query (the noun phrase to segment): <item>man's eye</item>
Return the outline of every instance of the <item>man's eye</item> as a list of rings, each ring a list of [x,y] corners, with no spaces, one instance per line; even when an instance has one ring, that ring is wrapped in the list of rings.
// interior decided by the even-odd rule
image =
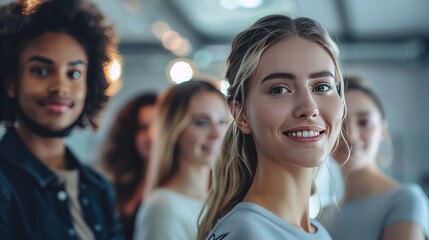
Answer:
[[[79,79],[81,75],[82,74],[78,71],[72,71],[68,72],[68,77],[72,79]]]
[[[36,67],[31,69],[31,73],[37,76],[42,77],[47,76],[49,72],[46,68],[40,67]]]

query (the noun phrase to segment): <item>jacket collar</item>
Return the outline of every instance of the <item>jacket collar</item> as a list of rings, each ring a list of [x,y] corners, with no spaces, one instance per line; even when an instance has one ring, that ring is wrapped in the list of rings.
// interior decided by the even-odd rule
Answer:
[[[9,127],[0,142],[0,154],[5,160],[21,169],[36,179],[36,180],[41,187],[46,187],[51,184],[57,182],[57,176],[54,171],[53,171],[39,160],[28,148],[21,140],[13,127]],[[78,169],[81,181],[93,183],[99,187],[104,189],[104,185],[102,181],[94,176],[89,170],[81,164],[70,150],[66,146],[66,158],[69,165]]]

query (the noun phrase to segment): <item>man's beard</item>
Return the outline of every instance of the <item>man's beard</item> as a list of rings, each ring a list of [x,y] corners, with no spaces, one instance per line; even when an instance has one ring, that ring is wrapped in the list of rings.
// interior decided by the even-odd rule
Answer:
[[[40,124],[31,118],[25,113],[24,112],[21,107],[17,103],[17,115],[18,119],[20,119],[25,127],[33,133],[39,136],[49,138],[63,138],[69,136],[73,129],[77,124],[81,118],[82,114],[71,124],[68,126],[62,129],[58,130],[52,130]]]

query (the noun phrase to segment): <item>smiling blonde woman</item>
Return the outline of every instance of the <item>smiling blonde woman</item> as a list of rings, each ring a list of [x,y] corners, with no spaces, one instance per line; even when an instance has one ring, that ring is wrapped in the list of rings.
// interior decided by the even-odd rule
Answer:
[[[338,59],[338,47],[329,36],[328,32],[314,20],[307,18],[292,19],[282,15],[271,15],[261,19],[238,35],[233,41],[226,76],[231,86],[228,90],[228,101],[235,120],[226,134],[220,159],[215,166],[212,191],[209,196],[200,226],[198,239],[244,239],[249,240],[272,239],[331,239],[328,233],[319,222],[310,219],[308,201],[311,194],[313,175],[316,168],[323,163],[334,147],[340,135],[345,108],[341,89],[342,77]]]

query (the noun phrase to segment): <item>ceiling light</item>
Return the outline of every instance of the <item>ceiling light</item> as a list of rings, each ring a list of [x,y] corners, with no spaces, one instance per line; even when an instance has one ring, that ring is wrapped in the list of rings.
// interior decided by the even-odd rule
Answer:
[[[196,69],[196,68],[192,61],[188,59],[177,59],[175,60],[174,60],[168,65],[167,69],[168,73],[167,75],[169,79],[173,82],[177,84],[187,81],[191,80],[194,75],[195,75]]]

